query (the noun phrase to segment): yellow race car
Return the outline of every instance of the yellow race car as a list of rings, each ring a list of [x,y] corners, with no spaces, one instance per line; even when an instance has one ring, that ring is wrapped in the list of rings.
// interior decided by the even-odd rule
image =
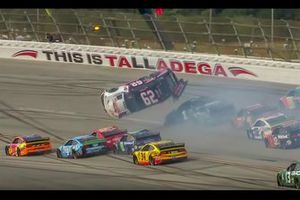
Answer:
[[[175,143],[172,141],[168,140],[166,141],[162,141],[149,143],[141,147],[140,150],[133,152],[133,162],[134,164],[145,165],[157,165],[166,162],[172,161],[183,160],[187,159],[187,152],[185,148],[185,144],[183,143]]]

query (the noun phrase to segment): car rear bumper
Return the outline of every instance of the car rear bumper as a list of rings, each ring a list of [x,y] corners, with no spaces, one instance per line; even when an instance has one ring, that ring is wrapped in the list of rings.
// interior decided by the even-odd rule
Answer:
[[[187,155],[186,154],[184,155],[180,155],[172,157],[171,156],[169,157],[157,157],[155,160],[155,164],[159,164],[166,163],[175,162],[185,160],[187,159]]]

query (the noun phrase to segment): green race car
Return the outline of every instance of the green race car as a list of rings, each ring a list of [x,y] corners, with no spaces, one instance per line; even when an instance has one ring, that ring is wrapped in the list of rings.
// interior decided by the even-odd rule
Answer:
[[[277,174],[277,182],[278,186],[290,187],[294,187],[298,189],[300,189],[300,161],[296,161],[298,162],[293,163],[285,170],[283,170],[278,173]]]

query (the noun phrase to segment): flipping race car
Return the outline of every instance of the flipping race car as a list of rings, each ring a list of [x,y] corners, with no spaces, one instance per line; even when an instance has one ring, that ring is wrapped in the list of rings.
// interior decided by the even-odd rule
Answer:
[[[293,163],[285,170],[283,170],[278,173],[277,174],[277,182],[278,186],[290,187],[294,187],[295,188],[300,189],[300,161],[298,161]]]
[[[177,109],[172,111],[166,116],[164,124],[167,126],[169,125],[176,124],[188,121],[191,121],[200,124],[219,124],[225,122],[229,122],[233,117],[235,113],[235,109],[234,105],[226,101],[222,100],[223,101],[207,96],[200,96],[200,97],[189,99],[191,100],[186,101],[180,105]]]
[[[279,148],[283,149],[292,148],[296,148],[300,146],[300,121],[296,120],[290,120],[281,124],[277,127],[273,128],[271,132],[269,132],[265,133],[264,138],[265,146],[268,148]]]
[[[106,139],[100,139],[94,136],[88,135],[84,135],[82,136],[78,136],[73,138],[69,140],[64,144],[58,147],[56,152],[58,158],[72,158],[76,159],[80,157],[108,152],[108,150],[106,146]]]
[[[114,118],[120,118],[131,113],[133,113],[162,102],[171,96],[175,99],[179,98],[187,84],[187,82],[182,79],[178,80],[175,74],[169,69],[165,69],[160,71],[152,73],[148,76],[143,77],[139,79],[128,83],[117,88],[113,88],[105,91],[100,94],[101,102],[106,113],[110,116]]]
[[[276,108],[265,105],[260,104],[256,104],[247,107],[240,110],[239,111],[236,116],[233,120],[233,126],[237,128],[242,128],[246,130],[251,127],[251,126],[256,120],[264,115],[273,113],[278,112]]]
[[[187,152],[185,148],[185,144],[183,143],[175,143],[172,141],[158,141],[160,142],[155,142],[144,145],[140,150],[133,152],[133,162],[134,164],[143,165],[157,165],[162,163],[175,161],[186,160],[187,158]]]
[[[52,148],[52,146],[48,137],[44,137],[44,138],[39,135],[35,134],[31,134],[33,135],[15,137],[12,141],[12,143],[6,145],[5,147],[5,151],[6,155],[11,156],[25,156],[30,154],[41,153],[51,152]]]
[[[256,120],[256,121],[246,132],[249,139],[258,140],[263,140],[265,134],[271,134],[273,128],[287,121],[288,121],[288,119],[286,115],[280,112],[277,113],[269,116],[267,116],[263,117]]]
[[[100,139],[106,139],[106,145],[109,150],[112,150],[114,146],[122,137],[128,133],[126,129],[120,129],[120,128],[116,126],[113,126],[109,127],[103,128],[96,130],[95,130],[90,134],[97,137]]]
[[[130,132],[122,137],[119,142],[116,143],[113,149],[113,152],[116,153],[125,153],[130,154],[136,150],[140,149],[143,145],[147,144],[152,142],[161,141],[160,132],[156,131],[151,131],[147,129],[143,129],[143,130],[136,131],[134,132]]]
[[[289,91],[288,92],[286,95],[280,98],[280,107],[286,109],[291,110],[295,109],[299,109],[300,107],[300,87],[296,87],[296,88]]]

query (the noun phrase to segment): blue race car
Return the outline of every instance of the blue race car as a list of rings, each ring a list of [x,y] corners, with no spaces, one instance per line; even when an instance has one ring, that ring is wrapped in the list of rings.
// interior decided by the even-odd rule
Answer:
[[[78,136],[73,138],[69,140],[64,144],[58,147],[56,153],[57,151],[57,157],[60,158],[72,158],[76,159],[80,157],[102,153],[104,153],[108,152],[108,149],[106,145],[106,139],[99,139],[98,137],[90,135],[85,135],[81,136]]]
[[[144,145],[150,143],[150,142],[161,141],[160,132],[155,131],[151,131],[147,129],[143,129],[138,131],[132,132],[128,132],[128,134],[122,136],[122,138],[114,145],[113,149],[113,153],[123,153],[130,154]]]

